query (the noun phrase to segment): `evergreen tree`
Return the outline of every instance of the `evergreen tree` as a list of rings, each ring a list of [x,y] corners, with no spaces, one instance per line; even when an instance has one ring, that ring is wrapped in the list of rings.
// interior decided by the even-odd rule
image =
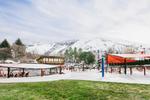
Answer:
[[[12,49],[14,54],[14,58],[18,60],[19,60],[25,56],[26,51],[26,47],[25,46],[19,38],[18,38],[12,46]]]
[[[66,50],[64,54],[65,56],[65,60],[68,62],[80,62],[79,56],[82,52],[82,51],[81,47],[80,49],[77,49],[76,46],[73,50],[70,46],[70,48]]]
[[[69,58],[67,57],[69,57],[69,53],[67,49],[64,54],[65,55],[65,59],[68,63]]]
[[[15,42],[15,44],[20,46],[24,46],[24,45],[19,37]]]
[[[79,56],[82,52],[82,49],[80,48],[79,47],[78,54]]]
[[[78,62],[81,62],[80,57],[81,53],[83,52],[81,48],[79,48],[78,51]]]
[[[73,55],[74,59],[75,63],[76,62],[78,57],[78,52],[76,47],[75,46],[73,53],[74,57]]]
[[[0,45],[0,60],[4,60],[5,61],[7,59],[12,57],[10,45],[7,40],[6,38]]]
[[[0,60],[4,60],[4,61],[8,59],[8,58],[12,58],[12,55],[10,49],[4,48],[3,50],[1,47],[0,52]]]
[[[10,48],[10,44],[8,42],[6,38],[0,45],[0,48]]]
[[[73,62],[73,49],[70,47],[68,51],[69,55],[68,56],[70,62]]]

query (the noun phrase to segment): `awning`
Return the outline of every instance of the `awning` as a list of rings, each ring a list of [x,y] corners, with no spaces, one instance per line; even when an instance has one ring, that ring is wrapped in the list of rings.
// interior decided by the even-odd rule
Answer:
[[[12,68],[20,68],[33,69],[42,69],[55,68],[61,66],[59,65],[54,65],[40,64],[0,64],[0,68],[1,67],[9,68],[7,67]]]
[[[128,58],[121,57],[117,55],[112,55],[108,54],[107,57],[107,64],[117,64],[115,63],[119,64],[132,62],[136,62],[136,60],[126,59]]]

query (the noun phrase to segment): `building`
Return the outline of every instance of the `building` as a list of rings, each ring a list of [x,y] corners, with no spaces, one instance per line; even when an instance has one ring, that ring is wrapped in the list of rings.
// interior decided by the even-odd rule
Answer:
[[[38,63],[43,64],[57,65],[64,65],[65,61],[65,58],[64,57],[54,56],[41,56],[37,59],[36,59]]]

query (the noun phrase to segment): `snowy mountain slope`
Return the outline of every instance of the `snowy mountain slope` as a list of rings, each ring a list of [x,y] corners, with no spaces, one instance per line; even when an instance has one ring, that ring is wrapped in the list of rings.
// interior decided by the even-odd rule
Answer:
[[[70,47],[75,43],[76,43],[77,40],[74,40],[70,41],[66,41],[54,43],[56,44],[52,46],[54,47],[48,48],[50,49],[46,52],[44,53],[47,55],[55,55],[59,53],[60,54],[61,53],[62,54],[63,53]]]
[[[79,40],[65,41],[53,43],[47,44],[35,44],[31,46],[27,46],[27,51],[33,53],[33,52],[38,54],[45,55],[53,55],[62,54],[68,49],[71,47],[73,48],[77,47],[75,48],[81,48],[85,51],[98,51],[96,50],[104,51],[109,50],[107,49],[112,48],[116,50],[121,50],[126,47],[132,47],[136,49],[139,49],[141,44],[137,43],[130,42],[128,41],[111,39],[99,38],[95,38],[93,39],[85,39]]]
[[[73,49],[74,47],[81,48],[84,50],[92,51],[99,50],[104,51],[110,49],[108,48],[113,48],[117,50],[118,49],[120,49],[126,47],[138,47],[141,45],[137,45],[137,44],[126,41],[111,40],[107,39],[99,38],[94,38],[96,39],[88,40],[83,40],[77,41],[73,46],[72,44]]]
[[[58,53],[63,52],[69,47],[77,41],[75,40],[71,40],[73,41],[66,41],[53,43],[47,44],[43,44],[39,43],[31,45],[27,45],[27,52],[29,52],[42,55],[48,55],[52,54],[56,55]]]
[[[27,46],[27,52],[30,52],[36,54],[41,54],[42,55],[46,53],[44,52],[46,52],[51,48],[52,48],[54,44],[53,43],[51,44],[46,44],[36,43],[38,44],[28,45]]]

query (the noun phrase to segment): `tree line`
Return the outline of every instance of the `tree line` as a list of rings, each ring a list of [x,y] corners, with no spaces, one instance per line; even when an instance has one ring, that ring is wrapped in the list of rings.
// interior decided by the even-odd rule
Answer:
[[[22,43],[21,39],[18,38],[11,46],[10,43],[6,40],[8,39],[4,39],[0,44],[0,60],[4,61],[8,59],[13,59],[18,60],[25,56],[25,52],[26,48],[24,44]]]
[[[95,61],[95,56],[92,52],[88,51],[83,51],[80,47],[78,50],[75,46],[75,48],[71,48],[70,46],[70,48],[66,50],[64,56],[65,54],[65,61],[71,63],[78,63],[93,64]]]
[[[22,41],[20,41],[22,40],[18,38],[14,43],[13,42],[11,46],[7,39],[4,39],[0,44],[0,60],[3,61],[7,60],[8,59],[12,59],[16,61],[20,61],[22,59],[33,58],[33,59],[37,57],[36,55],[34,58],[34,55],[30,53],[27,53],[26,51],[26,47]],[[65,61],[71,63],[78,63],[91,64],[95,63],[95,56],[92,52],[88,51],[83,51],[80,47],[79,49],[75,47],[76,48],[71,48],[70,46],[70,48],[66,50],[64,54],[65,58]]]

